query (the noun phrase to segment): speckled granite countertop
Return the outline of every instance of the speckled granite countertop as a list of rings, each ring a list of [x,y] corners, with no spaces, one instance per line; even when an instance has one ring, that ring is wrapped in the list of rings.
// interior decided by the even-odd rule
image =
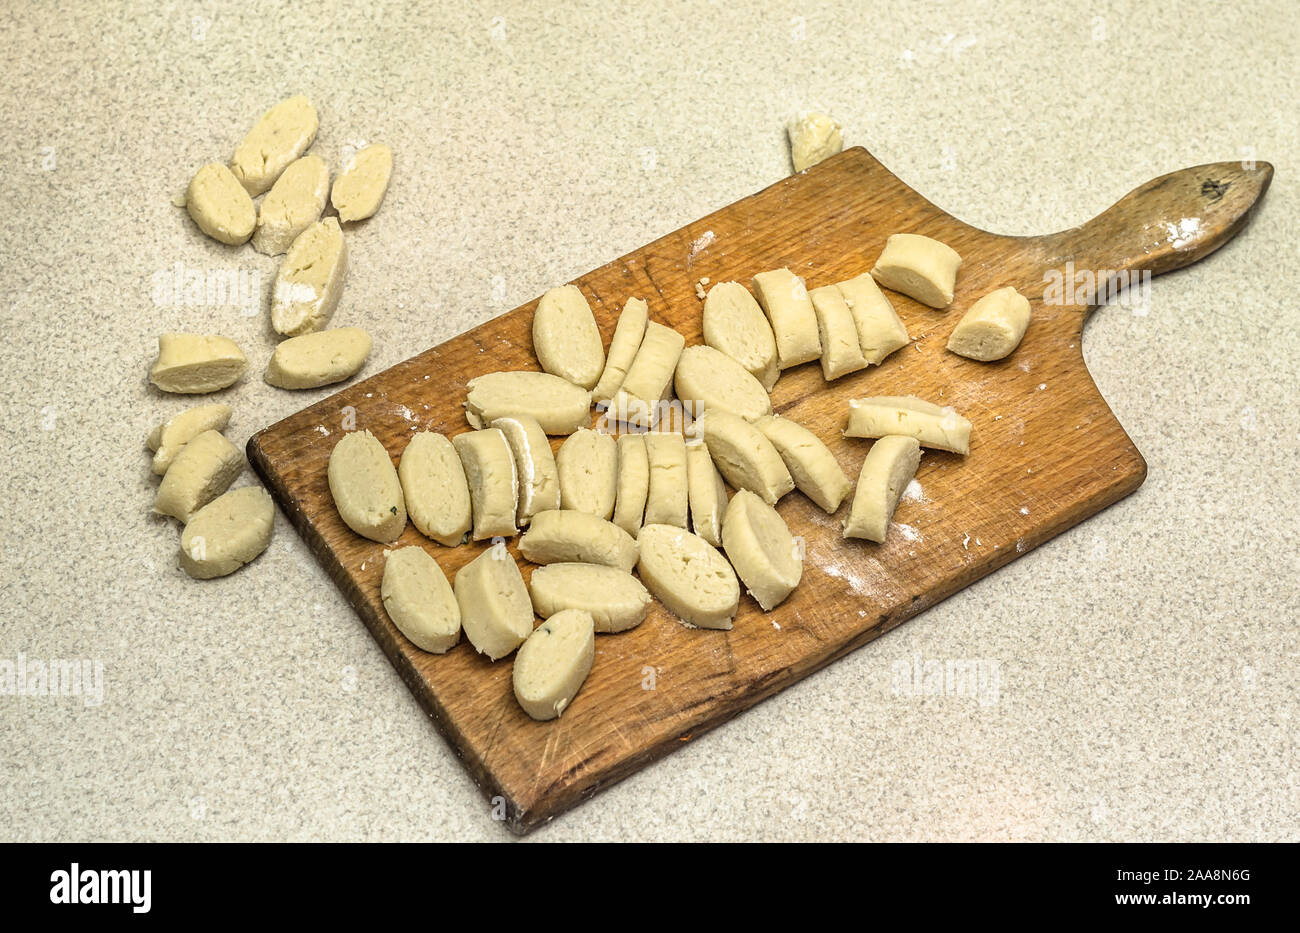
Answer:
[[[1086,327],[1084,352],[1096,382],[1150,465],[1137,494],[539,830],[531,839],[1295,839],[1300,822],[1296,742],[1300,544],[1297,170],[1297,18],[1280,2],[1239,5],[1097,2],[1076,13],[1018,1],[953,6],[832,4],[674,3],[620,13],[601,3],[563,11],[552,4],[296,5],[291,12],[223,1],[187,6],[10,3],[0,19],[7,69],[0,95],[0,290],[4,328],[0,421],[9,470],[0,504],[0,659],[86,660],[102,665],[102,696],[0,696],[0,837],[20,840],[509,839],[352,611],[280,515],[270,552],[238,575],[200,585],[176,568],[177,530],[149,513],[154,487],[142,441],[155,422],[190,405],[146,386],[157,332],[185,329],[229,334],[250,353],[250,377],[219,397],[236,406],[229,434],[236,442],[329,392],[284,393],[257,378],[271,347],[264,311],[236,303],[190,305],[167,285],[174,271],[233,270],[265,283],[276,262],[206,240],[171,202],[200,163],[225,158],[256,115],[284,95],[308,93],[322,112],[317,152],[336,165],[346,146],[383,139],[398,153],[394,183],[380,215],[349,238],[354,268],[336,322],[365,325],[375,337],[371,374],[774,181],[790,170],[782,123],[799,108],[822,107],[905,181],[962,219],[999,232],[1033,234],[1079,224],[1149,177],[1196,163],[1254,157],[1276,164],[1275,184],[1245,234],[1203,263],[1155,280],[1147,313],[1103,308]],[[978,698],[899,695],[891,672],[916,658],[996,661],[998,692]]]

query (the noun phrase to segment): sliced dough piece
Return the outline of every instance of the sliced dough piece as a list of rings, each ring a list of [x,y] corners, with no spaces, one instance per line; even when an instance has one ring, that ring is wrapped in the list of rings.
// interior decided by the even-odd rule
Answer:
[[[821,113],[805,112],[798,115],[788,127],[788,133],[794,170],[798,173],[842,151],[843,147],[841,125],[828,115]]]
[[[721,532],[724,512],[727,506],[727,495],[724,482],[714,463],[704,441],[696,440],[686,443],[688,499],[692,530],[711,545],[716,547],[722,545]]]
[[[766,315],[747,288],[737,282],[723,282],[712,287],[705,300],[702,317],[703,338],[706,344],[733,358],[761,383],[766,392],[770,392],[778,379],[779,373],[776,342]]]
[[[604,565],[568,562],[545,565],[534,570],[529,584],[534,610],[544,620],[562,611],[575,609],[590,613],[597,633],[615,633],[625,631],[639,625],[646,617],[651,598],[644,585],[629,572]]]
[[[293,242],[279,268],[273,286],[271,301],[271,321],[276,332],[286,336],[295,336],[319,330],[329,322],[340,300],[348,269],[348,254],[345,240],[336,218],[328,217],[307,227]]]
[[[249,240],[256,224],[256,211],[252,199],[229,169],[221,163],[210,163],[201,167],[192,178],[187,188],[185,204],[188,213],[203,233],[224,244],[239,245]]]
[[[877,366],[885,357],[908,344],[910,339],[904,325],[891,304],[869,273],[865,273],[853,279],[842,282],[837,285],[851,311],[857,332],[859,346],[868,364]]]
[[[499,536],[510,537],[518,533],[516,524],[518,485],[514,456],[503,432],[494,427],[460,434],[453,438],[452,443],[461,460],[470,493],[473,520],[472,539],[477,541]]]
[[[971,422],[958,414],[950,406],[943,407],[913,396],[901,397],[875,397],[850,400],[848,424],[844,432],[847,437],[879,438],[888,435],[904,435],[917,438],[923,446],[949,451],[964,455],[969,452]]]
[[[947,346],[950,351],[973,360],[988,362],[1002,359],[1011,354],[1021,342],[1030,320],[1030,302],[1013,287],[1008,286],[994,291],[977,300],[963,316],[951,334]]]
[[[902,493],[915,475],[921,453],[920,443],[913,437],[892,435],[876,440],[863,463],[850,511],[843,524],[843,537],[848,538],[862,538],[880,543],[885,541],[889,525]]]
[[[561,446],[555,456],[560,488],[561,508],[584,512],[608,520],[613,514],[617,489],[617,451],[615,439],[612,435],[584,428],[569,436]]]
[[[203,394],[218,391],[235,383],[245,372],[247,365],[246,357],[234,341],[221,336],[169,333],[158,337],[158,355],[150,371],[150,381],[162,391],[183,394]]]
[[[269,255],[283,254],[306,228],[320,219],[329,194],[329,170],[323,159],[314,155],[308,155],[293,162],[275,183],[262,201],[252,239],[254,250]]]
[[[790,419],[779,416],[771,416],[757,420],[754,425],[773,445],[779,453],[798,489],[829,515],[837,511],[851,487],[851,482],[827,446],[807,428]]]
[[[489,426],[503,432],[514,456],[518,488],[517,524],[521,527],[526,526],[537,512],[560,508],[560,483],[555,459],[545,432],[534,417],[523,415],[494,418]]]
[[[267,383],[284,389],[304,389],[315,388],[343,381],[355,375],[365,363],[372,346],[371,338],[364,330],[354,327],[345,327],[312,333],[290,338],[279,343],[271,356],[264,378]]]
[[[802,559],[786,523],[775,510],[750,491],[740,489],[731,500],[725,512],[722,535],[724,550],[738,576],[764,611],[769,611],[786,599],[799,583],[802,575]]]
[[[480,428],[498,418],[509,416],[526,416],[534,418],[548,435],[567,435],[590,423],[591,393],[557,376],[541,372],[520,371],[491,373],[469,380],[466,404],[466,418],[473,427]]]
[[[736,489],[747,489],[757,494],[769,505],[775,505],[779,499],[794,488],[794,482],[777,449],[758,429],[743,419],[730,413],[714,409],[707,413],[696,423],[712,458],[725,479]]]
[[[685,344],[684,338],[675,330],[653,321],[648,321],[642,342],[623,382],[610,407],[611,417],[628,424],[649,427],[657,423],[661,412],[660,403],[670,397],[674,372]]]
[[[255,197],[270,189],[282,172],[311,146],[318,128],[317,112],[306,96],[298,95],[280,102],[265,113],[236,148],[231,164],[231,171],[251,196]]]
[[[382,543],[394,542],[401,534],[406,524],[407,512],[401,483],[386,448],[369,430],[346,433],[335,445],[331,453],[327,473],[330,490],[340,517],[355,532],[365,538]]]
[[[627,299],[617,322],[601,377],[592,392],[592,397],[598,404],[612,399],[621,386],[642,342],[648,320],[648,307],[644,300],[635,297]]]
[[[529,529],[520,540],[519,551],[526,559],[538,564],[573,562],[599,564],[630,571],[637,561],[637,542],[618,526],[585,512],[555,510],[535,514]]]
[[[461,628],[461,611],[454,592],[437,561],[420,546],[397,548],[386,555],[381,585],[381,598],[390,619],[404,636],[423,651],[441,654],[451,649],[459,641]]]
[[[833,284],[812,290],[809,295],[815,309],[822,352],[821,363],[824,379],[830,381],[865,368],[867,361],[861,350],[856,326],[850,309],[838,287]]]
[[[885,247],[870,273],[879,284],[906,295],[928,306],[938,309],[946,308],[953,300],[956,276],[962,261],[958,253],[946,244],[925,236],[913,234],[894,234],[889,237]]]
[[[572,284],[549,289],[542,297],[534,314],[532,332],[534,351],[543,370],[589,390],[599,381],[605,363],[603,343],[591,308],[580,289]]]
[[[797,276],[786,267],[757,274],[752,281],[755,294],[772,327],[778,354],[778,366],[782,370],[817,359],[821,351],[816,315],[803,279]]]
[[[641,526],[648,496],[650,471],[644,436],[639,434],[622,434],[617,439],[618,469],[616,503],[612,521],[635,539]]]
[[[466,637],[479,653],[495,661],[515,650],[532,633],[534,620],[530,597],[518,565],[502,543],[496,543],[459,570],[454,581],[454,592],[460,609],[461,621]]]
[[[391,148],[384,143],[370,145],[355,153],[335,180],[330,198],[332,204],[338,213],[340,222],[353,222],[368,218],[377,212],[387,191],[393,167],[393,154]]]
[[[732,628],[732,620],[739,605],[740,589],[735,573],[723,554],[702,538],[679,527],[659,524],[649,524],[643,527],[639,538],[640,554],[637,566],[638,574],[651,593],[671,612],[684,621],[702,628],[726,630]]]
[[[274,514],[274,507],[269,493],[259,485],[231,490],[217,497],[194,513],[182,532],[180,546],[180,565],[189,576],[196,579],[209,579],[227,575],[252,561],[267,549],[271,540]]]
[[[193,514],[227,490],[243,469],[244,459],[241,451],[216,430],[208,430],[191,439],[175,458],[158,487],[153,508],[153,512],[174,517],[186,524]]]
[[[761,383],[733,358],[711,347],[702,345],[684,348],[676,368],[675,387],[677,396],[695,418],[712,407],[729,411],[751,421],[771,412],[771,403],[767,392]]]
[[[407,511],[412,522],[421,534],[447,547],[456,547],[462,543],[471,526],[472,511],[469,487],[460,457],[451,441],[442,434],[426,431],[413,435],[401,455],[398,466],[398,474]]]
[[[594,634],[593,619],[588,613],[578,610],[566,610],[556,614],[535,629],[519,649],[512,668],[512,679],[515,696],[523,710],[532,718],[539,721],[548,721],[559,717],[574,699],[588,675],[594,659]]]
[[[649,467],[649,483],[643,524],[666,524],[684,528],[688,525],[688,492],[685,438],[681,434],[665,432],[654,432],[644,435]]]
[[[180,450],[195,436],[209,430],[222,431],[227,425],[232,413],[231,406],[222,404],[213,404],[192,408],[178,414],[153,429],[147,440],[148,447],[155,452],[152,462],[152,472],[157,475],[164,475]]]

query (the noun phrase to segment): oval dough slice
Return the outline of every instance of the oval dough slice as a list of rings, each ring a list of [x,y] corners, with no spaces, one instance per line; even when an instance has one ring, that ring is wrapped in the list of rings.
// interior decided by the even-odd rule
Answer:
[[[613,514],[617,489],[617,451],[615,439],[612,435],[585,428],[576,432],[564,441],[555,456],[561,499],[561,508],[589,513],[603,519],[609,519]]]
[[[589,390],[599,382],[605,361],[603,344],[591,308],[580,290],[573,284],[550,289],[543,295],[534,314],[532,334],[535,353],[543,370]]]
[[[405,528],[407,515],[402,487],[389,455],[382,443],[367,430],[346,433],[335,445],[331,453],[327,473],[329,487],[340,517],[354,532],[370,540],[386,543],[396,540]]]
[[[519,371],[491,373],[469,380],[466,404],[466,418],[473,427],[480,428],[499,417],[522,415],[534,418],[548,435],[567,435],[590,423],[591,393],[557,376],[541,372]]]
[[[915,438],[895,435],[881,438],[874,443],[863,464],[850,512],[843,524],[843,537],[848,538],[862,538],[880,543],[885,541],[889,525],[902,493],[915,475],[920,456],[920,444]]]
[[[453,590],[436,560],[421,547],[409,546],[390,551],[386,557],[381,584],[381,598],[390,619],[406,638],[423,651],[440,654],[449,650],[459,641],[461,626],[460,608]]]
[[[1020,344],[1030,320],[1030,302],[1013,287],[1007,286],[990,293],[975,302],[963,316],[951,334],[947,346],[950,351],[973,360],[985,362],[1000,360],[1011,354]]]
[[[514,559],[502,543],[496,543],[456,573],[453,589],[461,612],[461,621],[466,637],[478,652],[495,661],[515,650],[532,633],[534,618],[530,598],[524,580]]]
[[[643,526],[639,539],[640,554],[637,566],[638,574],[651,593],[672,613],[687,623],[703,628],[726,630],[732,628],[732,620],[739,605],[740,589],[735,573],[724,556],[702,538],[676,526],[654,524]]]
[[[269,256],[283,254],[307,227],[319,220],[325,206],[329,191],[329,171],[323,159],[314,155],[307,155],[292,163],[274,184],[262,201],[252,239],[254,249]]]
[[[231,406],[222,404],[214,404],[196,407],[180,413],[154,428],[147,440],[148,447],[155,452],[152,462],[152,471],[157,475],[164,475],[180,450],[194,437],[209,430],[223,431],[227,425],[232,413]]]
[[[615,633],[625,631],[639,625],[646,617],[651,598],[644,585],[629,572],[603,565],[583,563],[555,563],[539,567],[533,572],[530,582],[530,591],[535,613],[546,620],[558,612],[575,609],[590,613],[597,633]]]
[[[706,445],[703,441],[696,440],[686,444],[688,494],[690,515],[693,531],[711,545],[720,547],[723,517],[727,504],[727,494],[723,480],[714,463]]]
[[[473,521],[472,538],[477,541],[497,537],[509,537],[517,534],[517,477],[513,453],[502,431],[492,428],[458,434],[452,442],[462,464],[470,493]]]
[[[318,115],[307,97],[298,95],[278,103],[265,113],[236,148],[230,167],[235,177],[251,196],[255,197],[270,189],[282,172],[311,146],[318,128]]]
[[[857,332],[859,346],[868,364],[877,365],[886,357],[909,343],[910,339],[905,327],[891,304],[868,272],[837,285],[851,311]]]
[[[188,442],[176,457],[158,487],[153,508],[154,512],[174,517],[187,524],[194,513],[227,490],[243,469],[244,461],[241,451],[216,430],[209,430],[198,435]]]
[[[842,131],[839,123],[826,114],[805,112],[801,114],[787,127],[794,169],[797,174],[843,150]]]
[[[622,434],[617,439],[618,473],[615,510],[612,521],[635,539],[642,524],[649,488],[649,465],[644,436],[637,434]]]
[[[246,357],[234,341],[221,336],[169,333],[158,337],[158,354],[150,372],[150,381],[162,391],[183,394],[205,394],[226,388],[238,381],[248,367]]]
[[[674,372],[685,343],[684,338],[677,331],[653,321],[648,321],[642,342],[625,378],[610,407],[610,416],[615,420],[645,428],[657,423],[661,413],[660,403],[670,397]]]
[[[271,318],[274,329],[284,336],[295,336],[319,330],[329,322],[340,300],[348,268],[348,256],[346,244],[336,218],[328,217],[307,227],[293,242],[279,268],[273,286],[271,301]]]
[[[770,398],[761,383],[740,364],[729,356],[709,346],[691,346],[683,350],[676,369],[675,380],[676,395],[695,418],[712,407],[726,410],[752,421],[771,412]]]
[[[256,222],[256,211],[252,199],[227,167],[219,163],[210,163],[201,167],[192,178],[187,188],[185,205],[188,213],[204,234],[224,244],[239,245],[247,241],[253,233]]]
[[[770,441],[779,453],[798,489],[824,511],[831,514],[837,511],[851,487],[851,482],[827,446],[814,434],[805,427],[790,419],[778,416],[771,416],[755,421],[755,427]]]
[[[338,214],[340,222],[352,222],[369,218],[377,212],[385,196],[391,177],[393,165],[392,149],[384,143],[369,145],[353,155],[335,181],[331,195],[331,201]]]
[[[786,268],[756,274],[752,281],[754,291],[771,324],[777,348],[779,369],[783,370],[817,359],[821,354],[821,350],[816,315],[803,280]]]
[[[266,382],[274,386],[287,389],[309,389],[337,383],[355,375],[365,363],[372,346],[370,335],[360,328],[346,327],[306,334],[284,340],[274,350],[264,376]]]
[[[747,288],[737,282],[723,282],[712,287],[705,300],[702,317],[702,330],[705,343],[735,360],[760,382],[765,391],[770,392],[778,379],[779,373],[776,342],[766,315]]]
[[[602,375],[592,393],[593,401],[606,403],[613,398],[621,386],[641,344],[648,320],[648,309],[645,301],[634,297],[627,300],[617,322]]]
[[[770,505],[775,505],[779,499],[794,488],[794,482],[784,462],[774,446],[758,429],[743,419],[728,412],[714,410],[707,412],[696,424],[714,462],[725,479],[736,489],[749,489]]]
[[[518,490],[517,522],[520,527],[526,526],[537,512],[560,508],[560,484],[556,461],[545,433],[537,420],[529,416],[519,415],[494,419],[489,425],[503,432],[511,449],[515,461]]]
[[[946,244],[925,236],[913,234],[896,234],[889,237],[885,247],[870,273],[879,284],[908,296],[927,306],[938,309],[946,308],[953,301],[956,277],[962,261],[958,253]]]
[[[196,579],[208,579],[227,575],[256,559],[270,544],[275,510],[270,495],[259,485],[231,490],[217,497],[194,513],[181,535],[180,564],[189,576]]]
[[[816,314],[822,351],[821,366],[825,380],[830,381],[865,368],[867,361],[859,345],[857,329],[850,309],[838,287],[830,284],[813,290],[809,293]]]
[[[524,558],[538,564],[569,562],[599,564],[629,571],[635,566],[637,558],[637,542],[622,529],[610,522],[585,512],[558,510],[537,513],[528,530],[520,540],[519,549]]]
[[[917,438],[923,446],[944,450],[964,455],[968,453],[972,427],[969,421],[955,412],[951,407],[942,407],[916,397],[876,397],[850,400],[848,424],[844,433],[848,437],[880,438],[889,435],[905,435]]]
[[[724,516],[722,536],[725,553],[740,579],[764,611],[769,611],[786,599],[799,583],[802,573],[802,561],[796,549],[795,541],[785,522],[775,510],[750,491],[740,489],[731,500]]]
[[[398,474],[407,511],[412,522],[421,534],[447,547],[455,547],[462,543],[471,526],[472,515],[470,493],[461,460],[451,441],[441,434],[427,431],[415,434],[402,452],[398,466]]]
[[[546,721],[558,718],[574,699],[588,675],[594,659],[594,628],[591,616],[579,610],[566,610],[556,614],[536,628],[520,648],[513,665],[512,674],[513,689],[517,700],[526,713],[535,720]]]
[[[686,450],[684,435],[668,432],[654,432],[644,435],[649,469],[649,483],[643,524],[666,524],[684,528],[687,524],[689,499],[688,494]]]

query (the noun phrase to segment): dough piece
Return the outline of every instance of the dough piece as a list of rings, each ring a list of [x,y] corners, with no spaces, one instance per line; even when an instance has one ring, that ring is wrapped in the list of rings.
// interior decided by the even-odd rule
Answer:
[[[509,537],[519,533],[516,525],[518,484],[513,453],[502,430],[491,428],[459,434],[453,438],[452,443],[461,460],[470,493],[473,520],[472,539],[476,541],[497,537]]]
[[[391,148],[384,143],[369,145],[353,155],[334,182],[330,200],[337,212],[340,222],[352,222],[369,218],[377,212],[387,191],[393,167],[393,154]]]
[[[724,478],[736,489],[747,489],[758,494],[768,505],[775,505],[780,498],[794,488],[794,482],[777,449],[757,428],[738,416],[716,409],[705,413],[697,425],[711,456]]]
[[[310,147],[315,138],[318,127],[317,113],[307,97],[298,94],[275,105],[262,116],[235,150],[230,170],[251,196],[256,197],[269,189],[283,172]]]
[[[639,434],[623,434],[617,438],[618,468],[616,503],[612,521],[635,539],[642,524],[649,489],[649,463],[644,436]]]
[[[727,495],[724,482],[710,455],[706,444],[699,440],[686,443],[688,499],[691,522],[693,532],[715,547],[722,545],[721,532],[724,511],[727,506]]]
[[[532,633],[534,618],[528,591],[517,564],[501,542],[488,548],[475,559],[460,569],[454,580],[454,592],[460,609],[461,621],[466,637],[478,652],[493,660],[500,659],[515,650]]]
[[[868,364],[877,365],[890,354],[908,344],[910,339],[904,325],[891,304],[869,273],[865,273],[855,278],[839,283],[838,287],[852,313],[857,332],[859,346]]]
[[[794,170],[798,173],[842,151],[843,147],[841,125],[827,114],[803,112],[787,127]]]
[[[186,192],[185,205],[190,216],[204,234],[224,244],[239,245],[247,241],[252,236],[256,221],[256,210],[251,198],[228,168],[220,163],[210,163],[201,167],[191,179]]]
[[[761,383],[733,358],[709,346],[692,346],[683,350],[676,368],[675,385],[677,396],[693,417],[697,417],[709,408],[719,408],[741,416],[751,421],[771,412],[770,398]]]
[[[837,285],[828,285],[812,290],[809,295],[815,309],[822,352],[821,366],[825,380],[830,381],[845,375],[866,368],[867,361],[861,350],[856,326],[852,313]]]
[[[685,439],[682,434],[654,432],[644,435],[649,467],[649,483],[643,524],[666,524],[686,529],[688,517],[688,493]]]
[[[591,614],[596,633],[615,633],[625,631],[639,625],[646,617],[651,598],[644,585],[628,572],[608,566],[583,563],[556,563],[539,567],[533,572],[529,586],[535,613],[545,619],[563,611],[577,609]]]
[[[560,508],[561,493],[556,461],[546,435],[538,421],[531,416],[520,415],[495,418],[489,426],[502,431],[511,449],[515,462],[518,490],[517,522],[520,527],[526,526],[537,512]]]
[[[405,527],[407,515],[402,486],[388,453],[381,442],[368,430],[349,432],[336,443],[331,453],[327,474],[330,491],[340,516],[346,525],[363,538],[387,544],[397,539]]]
[[[851,482],[827,446],[807,428],[790,419],[778,416],[772,416],[755,421],[755,426],[775,447],[790,473],[798,489],[824,511],[831,515],[837,511],[851,487]]]
[[[271,321],[276,332],[286,336],[295,336],[319,330],[329,322],[339,302],[348,269],[348,254],[346,244],[336,218],[328,217],[309,226],[293,241],[276,275],[271,298]]]
[[[535,352],[542,370],[589,390],[599,382],[605,362],[603,344],[591,308],[580,290],[575,285],[566,285],[548,290],[540,300],[533,319],[532,335]]]
[[[876,397],[850,400],[848,424],[844,433],[847,437],[879,438],[888,435],[904,435],[917,438],[923,446],[949,451],[964,455],[968,453],[971,430],[971,422],[959,415],[950,407],[942,407],[913,396],[901,397]]]
[[[628,298],[617,322],[601,377],[591,395],[598,404],[612,399],[620,388],[643,340],[648,320],[648,308],[646,302],[639,298]]]
[[[674,372],[685,344],[684,338],[673,329],[652,321],[648,321],[642,343],[610,408],[610,417],[629,424],[647,428],[657,423],[661,412],[660,402],[670,397]]]
[[[190,440],[176,457],[158,487],[153,508],[153,512],[174,517],[186,524],[193,514],[227,490],[236,477],[242,472],[244,461],[241,451],[216,430],[208,430]]]
[[[1030,302],[1013,287],[1008,286],[994,291],[977,300],[963,316],[951,334],[947,346],[950,351],[973,360],[988,362],[1005,358],[1017,348],[1022,339],[1030,320]]]
[[[180,546],[180,565],[189,576],[196,579],[209,579],[230,574],[252,561],[267,549],[271,540],[274,514],[274,507],[269,493],[260,486],[248,486],[226,492],[196,511],[182,531]]]
[[[153,429],[147,440],[148,447],[155,452],[152,462],[152,472],[157,475],[164,475],[180,450],[195,436],[209,430],[222,431],[227,425],[232,413],[231,407],[223,404],[212,404],[189,409],[171,418]]]
[[[421,547],[409,546],[390,551],[385,560],[381,586],[381,598],[390,619],[404,636],[423,651],[441,654],[451,649],[459,641],[461,626],[460,608],[453,590],[438,563]]]
[[[779,369],[783,370],[819,358],[821,351],[816,315],[803,280],[785,267],[753,276],[752,284],[757,298],[771,324],[777,349]]]
[[[640,554],[637,566],[638,574],[651,593],[671,612],[687,623],[703,628],[729,630],[739,604],[740,588],[734,571],[722,553],[700,537],[675,526],[649,523],[642,528],[639,540]]]
[[[536,420],[547,435],[567,435],[590,423],[591,394],[584,389],[548,373],[521,371],[491,373],[469,380],[466,404],[466,418],[474,428],[481,428],[497,418],[511,416],[527,416]]]
[[[555,460],[558,472],[562,509],[585,512],[607,520],[613,515],[617,488],[617,451],[615,439],[612,435],[584,428],[567,438],[556,453]]]
[[[309,389],[337,383],[355,375],[365,363],[372,346],[371,338],[364,330],[354,327],[346,327],[306,334],[285,340],[278,345],[271,356],[264,378],[267,383],[285,389]]]
[[[469,487],[460,457],[451,441],[439,433],[424,431],[413,435],[401,455],[398,466],[398,474],[407,511],[412,522],[421,534],[447,547],[456,547],[462,543],[471,526],[472,511]]]
[[[921,235],[909,234],[896,234],[889,237],[885,247],[870,273],[880,285],[909,296],[921,303],[936,309],[946,308],[953,299],[956,276],[962,261],[958,253],[944,243]]]
[[[630,571],[637,561],[637,542],[622,529],[608,521],[585,512],[554,510],[536,514],[529,529],[520,540],[519,551],[526,559],[538,564],[573,562],[599,564]]]
[[[779,373],[776,342],[767,318],[759,304],[744,286],[736,282],[723,282],[711,288],[705,300],[702,317],[703,338],[706,344],[733,358],[761,383],[765,391],[770,392],[778,379]]]
[[[725,552],[740,579],[764,611],[769,611],[786,599],[799,583],[802,573],[802,561],[787,525],[777,512],[748,490],[739,490],[731,500],[725,512],[722,535]]]
[[[329,194],[329,170],[324,160],[314,155],[307,155],[291,164],[275,183],[262,201],[252,239],[252,246],[259,252],[272,256],[284,253],[305,229],[320,219]]]
[[[891,435],[876,440],[863,463],[850,511],[843,524],[843,537],[848,538],[863,538],[880,543],[885,541],[888,528],[900,497],[914,476],[920,459],[920,444],[914,437]]]
[[[592,616],[579,610],[566,610],[556,614],[535,629],[519,649],[512,670],[513,689],[518,703],[530,717],[540,722],[558,718],[574,699],[588,675],[594,659],[594,632]]]
[[[226,388],[238,381],[248,367],[246,358],[235,342],[225,337],[176,333],[168,333],[158,337],[158,355],[150,371],[150,381],[162,391],[184,394],[205,394]]]

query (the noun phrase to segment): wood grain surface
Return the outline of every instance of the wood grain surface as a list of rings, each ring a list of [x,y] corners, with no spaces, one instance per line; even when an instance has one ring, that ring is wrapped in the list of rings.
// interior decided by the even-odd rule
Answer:
[[[902,501],[885,545],[842,539],[839,516],[827,516],[796,491],[778,509],[805,547],[804,581],[788,601],[767,614],[745,595],[731,632],[688,630],[655,603],[646,622],[627,633],[597,636],[595,665],[580,694],[558,721],[529,720],[512,697],[510,661],[489,662],[464,641],[443,657],[423,653],[406,641],[385,615],[379,592],[386,546],[360,538],[341,523],[325,480],[329,453],[347,428],[370,429],[396,462],[414,431],[431,430],[453,435],[468,429],[463,409],[467,380],[493,370],[537,369],[529,338],[534,301],[340,392],[258,433],[247,444],[250,461],[490,801],[502,797],[510,829],[523,833],[884,632],[1135,490],[1145,478],[1145,463],[1095,387],[1081,357],[1081,330],[1094,297],[1081,287],[1044,302],[1053,270],[1112,274],[1168,271],[1197,260],[1234,236],[1269,184],[1272,166],[1221,163],[1182,170],[1148,182],[1082,227],[1040,237],[1006,237],[975,229],[936,208],[857,147],[736,203],[575,280],[593,307],[607,345],[625,298],[645,298],[652,318],[680,330],[689,345],[702,343],[696,282],[748,281],[757,272],[788,265],[813,288],[868,272],[890,233],[909,232],[932,236],[954,247],[964,258],[952,307],[939,312],[889,292],[914,341],[876,367],[826,384],[816,361],[785,372],[772,394],[774,409],[814,430],[854,480],[871,442],[841,437],[850,397],[911,394],[954,407],[974,423],[969,457],[927,450],[916,475],[923,496]],[[948,333],[975,298],[1010,284],[1031,299],[1033,318],[1021,347],[1007,360],[985,365],[946,352]],[[420,544],[436,557],[450,580],[484,545],[443,548],[408,527],[394,547]]]

